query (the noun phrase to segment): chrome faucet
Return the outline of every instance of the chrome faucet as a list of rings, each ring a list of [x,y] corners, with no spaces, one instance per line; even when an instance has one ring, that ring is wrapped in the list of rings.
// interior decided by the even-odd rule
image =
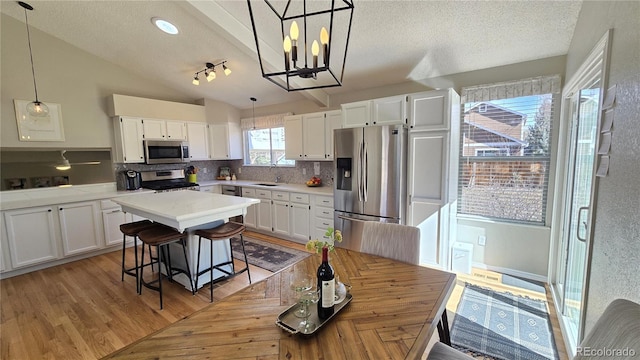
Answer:
[[[281,179],[281,176],[276,176],[275,181],[277,183],[279,183]]]

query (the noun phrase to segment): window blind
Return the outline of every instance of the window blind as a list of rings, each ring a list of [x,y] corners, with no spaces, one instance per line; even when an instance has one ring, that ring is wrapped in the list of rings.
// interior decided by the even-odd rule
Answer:
[[[560,76],[548,76],[517,81],[462,88],[461,143],[458,190],[458,214],[477,216],[513,222],[544,224],[545,220],[551,157],[551,132],[556,114],[556,98],[560,91]]]

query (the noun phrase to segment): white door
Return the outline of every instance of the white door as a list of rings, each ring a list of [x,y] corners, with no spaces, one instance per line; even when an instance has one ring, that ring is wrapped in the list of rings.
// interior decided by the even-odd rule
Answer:
[[[143,119],[144,137],[147,140],[166,140],[166,129],[165,120],[149,119]]]
[[[257,228],[261,230],[270,232],[274,229],[272,228],[271,205],[271,200],[261,199],[259,204],[255,205],[257,206],[256,216],[257,214]]]
[[[324,139],[325,132],[324,113],[315,113],[313,114],[303,115],[303,147],[304,153],[303,160],[325,160],[325,137]]]
[[[168,140],[179,140],[183,141],[187,139],[187,133],[186,126],[185,122],[177,121],[166,121],[166,134]]]
[[[288,116],[284,118],[285,144],[285,158],[291,160],[303,160],[303,131],[302,116]]]
[[[418,201],[443,204],[447,202],[446,193],[446,168],[447,164],[446,160],[448,145],[447,132],[410,132],[409,139],[408,194],[413,201]]]
[[[209,160],[208,131],[208,125],[205,123],[190,123],[192,122],[186,124],[187,132],[187,139],[189,143],[189,154],[191,160]]]
[[[345,104],[341,105],[343,124],[342,128],[362,127],[371,125],[371,100]]]
[[[120,229],[120,225],[131,222],[131,215],[124,212],[121,209],[117,208],[116,209],[104,210],[102,211],[102,215],[104,230],[104,234],[105,242],[106,246],[117,245],[117,244],[122,245],[123,235]],[[127,240],[131,243],[132,239],[130,236]]]
[[[289,226],[289,203],[284,201],[273,201],[273,233],[288,236],[290,235]]]
[[[144,162],[144,151],[143,144],[144,134],[142,120],[138,118],[132,118],[120,117],[121,126],[120,129],[121,133],[123,152],[123,159],[125,163],[135,163]]]
[[[101,230],[99,206],[99,202],[81,202],[79,203],[71,203],[58,206],[63,246],[65,256],[72,255],[98,249],[102,247],[103,241],[103,234]]]
[[[449,124],[448,120],[450,116],[449,111],[450,94],[449,90],[436,90],[427,92],[409,95],[409,128],[413,130],[448,130]]]
[[[342,128],[342,115],[340,110],[333,111],[325,112],[325,144],[326,160],[333,160],[334,155],[334,130],[337,129]]]
[[[407,97],[404,95],[398,96],[377,99],[373,100],[373,125],[388,125],[405,124],[406,118]]]
[[[15,268],[32,265],[56,259],[58,258],[58,253],[56,243],[56,229],[54,225],[53,207],[37,207],[17,210],[5,211],[4,214],[12,266]]]
[[[309,240],[310,234],[310,209],[309,205],[305,204],[291,203],[291,235],[294,239],[299,240],[303,243]]]
[[[209,128],[211,137],[210,147],[211,153],[211,159],[228,159],[229,157],[228,129],[228,125],[224,124],[211,124]]]

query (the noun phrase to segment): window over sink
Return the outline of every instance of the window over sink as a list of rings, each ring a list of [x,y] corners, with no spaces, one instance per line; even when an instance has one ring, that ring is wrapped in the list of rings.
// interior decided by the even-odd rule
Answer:
[[[285,159],[285,145],[284,116],[290,114],[277,114],[275,115],[241,120],[241,126],[243,130],[244,146],[244,165],[253,166],[295,166],[295,160]]]

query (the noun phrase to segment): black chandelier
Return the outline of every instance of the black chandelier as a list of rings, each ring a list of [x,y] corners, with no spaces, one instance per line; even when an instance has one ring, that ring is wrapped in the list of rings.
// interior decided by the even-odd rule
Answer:
[[[208,82],[212,81],[216,78],[216,74],[215,67],[222,65],[223,71],[227,77],[230,73],[231,75],[231,71],[226,65],[226,60],[220,62],[215,64],[209,62],[205,63],[205,68],[196,72],[195,73],[194,78],[192,82],[193,85],[199,85],[199,75],[204,72],[204,75]]]
[[[344,73],[354,8],[353,0],[293,1],[247,0],[262,77],[288,91],[294,91],[341,86]],[[274,37],[278,25],[280,36],[276,44]],[[281,70],[266,72],[265,67],[271,68],[275,66]],[[260,41],[266,47],[266,51],[261,52]],[[285,4],[281,10],[276,7],[281,4]],[[258,31],[264,34],[261,38]],[[290,30],[287,35],[284,30]]]

